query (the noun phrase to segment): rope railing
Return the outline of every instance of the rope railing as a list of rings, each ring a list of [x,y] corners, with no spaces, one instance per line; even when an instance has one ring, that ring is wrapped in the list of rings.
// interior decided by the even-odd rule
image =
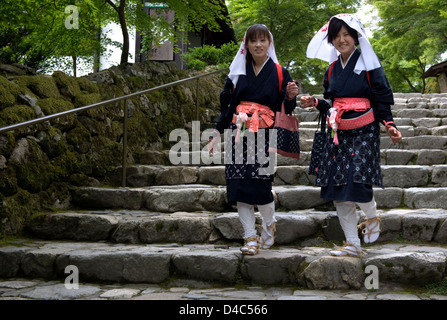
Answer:
[[[122,101],[124,100],[123,139],[122,164],[122,186],[126,187],[126,171],[127,163],[126,165],[127,153],[127,132],[128,116],[127,99],[135,97],[155,91],[175,86],[189,81],[196,80],[196,117],[198,117],[198,98],[199,80],[204,77],[219,73],[228,70],[225,68],[198,75],[172,82],[151,88],[119,97],[84,106],[61,112],[26,121],[19,123],[3,127],[0,128],[0,134],[38,124],[65,116],[85,111],[106,105]]]

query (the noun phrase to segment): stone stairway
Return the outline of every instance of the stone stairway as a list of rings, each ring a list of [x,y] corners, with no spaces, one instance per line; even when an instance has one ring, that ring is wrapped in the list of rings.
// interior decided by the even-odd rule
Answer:
[[[329,257],[332,245],[344,239],[332,204],[322,202],[319,196],[320,189],[314,185],[314,178],[306,173],[318,114],[315,109],[296,109],[296,115],[300,118],[301,160],[278,157],[273,189],[277,213],[276,245],[271,250],[264,250],[255,256],[242,256],[239,250],[242,240],[242,229],[235,208],[227,204],[222,153],[210,159],[206,152],[187,152],[188,164],[170,165],[170,151],[149,151],[139,157],[139,164],[130,166],[127,171],[127,188],[117,187],[121,180],[121,168],[110,174],[109,181],[116,186],[86,187],[75,189],[72,196],[73,210],[36,215],[26,226],[32,240],[19,240],[10,246],[0,247],[0,279],[22,276],[31,278],[62,279],[67,276],[64,270],[68,264],[78,267],[81,281],[97,281],[163,283],[173,278],[184,278],[231,284],[290,285],[313,289],[363,289],[368,278],[367,266],[374,266],[381,283],[387,282],[421,286],[441,281],[447,274],[447,117],[447,95],[395,94],[394,118],[404,137],[402,143],[395,145],[384,135],[381,141],[382,166],[385,189],[375,189],[375,197],[382,219],[382,233],[376,244],[365,246],[366,255],[362,259]],[[192,164],[194,159],[200,159],[201,164]],[[363,213],[358,211],[360,220],[364,219]]]

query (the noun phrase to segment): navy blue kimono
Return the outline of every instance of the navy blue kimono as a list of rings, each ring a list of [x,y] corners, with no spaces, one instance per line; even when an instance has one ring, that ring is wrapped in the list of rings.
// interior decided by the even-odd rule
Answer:
[[[232,122],[237,107],[241,101],[248,101],[257,103],[268,107],[275,113],[280,110],[283,100],[286,113],[291,113],[296,106],[296,98],[291,100],[285,99],[287,83],[293,81],[287,70],[283,67],[283,80],[280,89],[278,74],[275,63],[269,58],[256,77],[252,63],[247,62],[246,75],[239,76],[236,88],[234,88],[232,81],[228,78],[220,97],[221,107],[221,114],[215,128],[222,134],[226,128],[236,132],[236,126]],[[268,167],[269,163],[260,163],[257,156],[257,149],[248,143],[245,135],[240,143],[243,143],[243,164],[235,160],[235,138],[233,134],[228,138],[226,149],[231,148],[233,157],[225,160],[225,170],[227,185],[227,197],[229,203],[242,202],[254,205],[263,205],[273,201],[272,188],[273,175],[264,175],[259,173],[259,168]],[[269,135],[269,129],[265,129],[264,155],[268,159]],[[246,161],[250,154],[256,154],[254,161]],[[258,134],[255,134],[256,143],[257,147]]]
[[[354,73],[354,68],[361,52],[357,48],[343,70],[340,60],[336,61],[332,69],[330,82],[328,79],[328,69],[325,74],[323,85],[325,89],[324,94],[325,100],[319,98],[317,108],[323,112],[327,112],[331,107],[326,100],[334,101],[335,98],[368,98],[374,111],[375,121],[365,126],[351,130],[337,130],[339,145],[335,145],[330,133],[327,137],[326,150],[323,155],[323,165],[316,175],[316,184],[322,187],[321,196],[326,201],[341,201],[370,202],[373,197],[373,185],[383,187],[380,163],[380,123],[393,121],[390,105],[394,104],[393,93],[382,67],[369,71],[369,80],[366,72],[363,71],[359,74]],[[342,119],[356,118],[365,112],[349,111],[342,114]]]

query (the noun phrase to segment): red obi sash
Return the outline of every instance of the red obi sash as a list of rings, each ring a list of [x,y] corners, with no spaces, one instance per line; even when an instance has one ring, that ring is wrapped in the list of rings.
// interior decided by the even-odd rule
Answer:
[[[369,99],[365,98],[336,98],[332,107],[330,116],[327,117],[327,122],[329,126],[333,129],[334,133],[334,144],[338,145],[338,141],[337,130],[352,130],[366,125],[371,123],[375,120],[373,110],[371,107]],[[343,113],[347,111],[355,111],[359,112],[370,110],[358,117],[350,119],[342,119]]]
[[[240,132],[243,124],[244,129],[247,128],[252,132],[258,132],[258,128],[268,128],[273,126],[275,114],[269,107],[257,103],[251,102],[243,101],[237,106],[236,111],[238,113],[233,115],[233,122],[238,128],[238,130],[236,138],[236,142],[238,142],[240,138]],[[251,118],[248,118],[248,114],[252,114]]]

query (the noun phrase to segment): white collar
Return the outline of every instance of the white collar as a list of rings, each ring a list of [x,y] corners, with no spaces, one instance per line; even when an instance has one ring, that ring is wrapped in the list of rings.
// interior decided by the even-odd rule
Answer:
[[[334,46],[327,41],[327,33],[329,24],[334,17],[344,21],[346,23],[352,28],[358,32],[358,38],[361,49],[361,53],[354,69],[355,74],[359,74],[364,70],[368,71],[381,67],[380,61],[373,50],[362,24],[358,18],[351,14],[339,14],[332,17],[315,35],[308,45],[306,54],[308,58],[317,58],[330,63],[330,64],[338,58],[339,53]]]
[[[349,62],[349,61],[354,53],[357,49],[354,49],[353,51],[348,58],[346,62],[347,63],[343,63],[343,59],[342,58],[340,54],[340,60],[339,58],[342,68],[344,69],[347,65]]]

